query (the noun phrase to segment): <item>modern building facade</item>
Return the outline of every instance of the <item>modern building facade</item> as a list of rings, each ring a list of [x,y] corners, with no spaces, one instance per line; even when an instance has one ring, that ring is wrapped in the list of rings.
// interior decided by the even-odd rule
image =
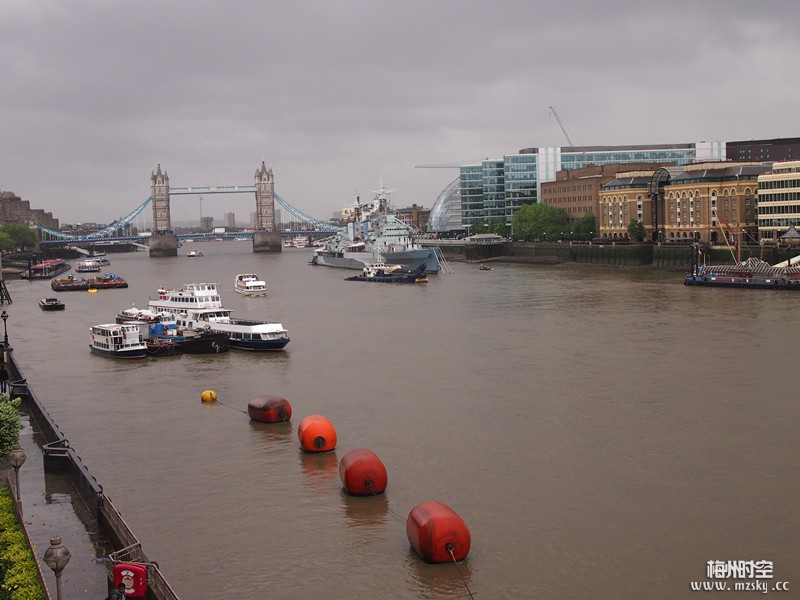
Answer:
[[[579,169],[591,165],[646,163],[669,163],[680,166],[701,161],[725,161],[725,142],[697,142],[680,144],[614,146],[551,147],[525,148],[516,155],[507,155],[498,159],[487,159],[476,164],[462,165],[460,169],[460,191],[462,223],[467,230],[477,223],[504,220],[510,232],[512,212],[523,205],[541,201],[541,184],[556,180],[558,171]],[[431,212],[438,212],[435,204]]]
[[[781,235],[787,231],[790,226],[800,227],[800,160],[773,163],[771,172],[759,175],[757,182],[757,193],[758,211],[757,224],[759,239],[777,242]]]
[[[463,230],[463,225],[461,207],[461,180],[458,176],[440,193],[433,205],[430,212],[428,222],[428,232],[445,232]]]

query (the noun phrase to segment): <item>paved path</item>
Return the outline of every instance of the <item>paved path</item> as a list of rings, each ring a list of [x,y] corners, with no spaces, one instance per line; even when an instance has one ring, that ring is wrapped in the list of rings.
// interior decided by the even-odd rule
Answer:
[[[34,430],[27,416],[22,415],[24,427],[20,433],[20,444],[28,457],[20,470],[21,497],[24,522],[35,548],[36,557],[39,562],[52,598],[56,598],[56,586],[54,574],[41,559],[52,537],[61,536],[63,543],[71,552],[71,559],[62,574],[63,600],[87,599],[94,600],[104,599],[108,595],[107,572],[105,566],[97,563],[96,557],[105,553],[97,547],[103,543],[97,536],[97,528],[93,514],[90,514],[68,477],[48,472],[46,477],[38,432]],[[13,470],[4,465],[0,470],[8,469],[13,482]]]

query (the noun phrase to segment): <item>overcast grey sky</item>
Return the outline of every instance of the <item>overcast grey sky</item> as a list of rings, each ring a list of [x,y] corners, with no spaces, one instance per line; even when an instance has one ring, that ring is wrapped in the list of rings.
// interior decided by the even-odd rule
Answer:
[[[135,0],[0,0],[0,190],[12,191],[66,223],[113,220],[127,214],[149,196],[149,176],[159,163],[169,172],[171,186],[250,185],[262,159],[274,170],[277,193],[303,212],[324,220],[351,202],[356,193],[367,199],[382,177],[400,207],[416,203],[429,207],[457,170],[415,169],[418,164],[461,163],[518,152],[523,147],[568,145],[548,106],[554,106],[576,145],[671,143],[798,136],[800,1],[663,1],[405,1]],[[203,215],[218,217],[231,209],[243,223],[255,206],[251,195],[217,195],[203,198]],[[192,196],[172,197],[173,221],[199,220],[199,200]]]

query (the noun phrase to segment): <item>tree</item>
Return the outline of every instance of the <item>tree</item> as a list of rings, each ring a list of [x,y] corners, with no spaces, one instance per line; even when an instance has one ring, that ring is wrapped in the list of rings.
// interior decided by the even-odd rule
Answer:
[[[594,237],[597,230],[596,223],[596,219],[592,212],[588,212],[582,217],[576,220],[572,225],[572,229],[575,239],[582,240],[590,240]]]
[[[488,233],[493,233],[505,237],[506,233],[506,224],[504,219],[492,219],[488,224]]]
[[[530,204],[519,208],[513,214],[512,219],[514,235],[517,240],[530,241],[552,241],[561,239],[562,233],[570,230],[570,225],[566,213],[561,209],[549,205],[537,204]]]
[[[36,236],[35,229],[31,229],[28,225],[20,223],[4,223],[0,225],[0,249],[5,250],[11,250],[19,248],[31,247],[35,246],[37,240]],[[9,243],[5,236],[10,239]]]
[[[645,235],[645,229],[643,224],[640,220],[636,219],[632,219],[627,228],[628,235],[631,240],[635,240],[641,243],[644,239]]]
[[[0,396],[0,460],[6,459],[13,445],[19,442],[19,431],[22,427],[18,409],[21,403],[21,397],[11,400],[9,393],[2,393]]]

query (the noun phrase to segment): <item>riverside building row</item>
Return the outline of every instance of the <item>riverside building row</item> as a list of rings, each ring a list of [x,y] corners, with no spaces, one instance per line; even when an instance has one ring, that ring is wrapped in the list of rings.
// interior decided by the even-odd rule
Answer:
[[[768,171],[771,162],[800,159],[800,138],[776,138],[772,139],[726,142],[699,142],[680,144],[527,148],[517,154],[459,166],[459,176],[442,191],[431,209],[429,231],[469,230],[476,225],[503,219],[507,234],[511,235],[511,214],[522,205],[540,202],[563,208],[572,221],[591,211],[598,219],[598,236],[625,237],[631,218],[640,218],[654,240],[657,225],[660,240],[697,239],[712,241],[720,236],[719,225],[723,221],[752,237],[777,238],[783,226],[775,219],[772,230],[759,220],[755,200],[758,174]],[[668,177],[661,171],[659,185],[663,193],[672,185],[672,195],[650,202],[649,190],[638,188],[660,167],[667,168]],[[614,181],[615,194],[609,194],[603,189],[624,172],[630,181]],[[743,168],[734,171],[719,172],[735,165]],[[678,176],[684,169],[691,174]],[[601,191],[605,204],[600,207]],[[703,169],[691,165],[707,165]],[[730,195],[735,192],[736,202]]]

